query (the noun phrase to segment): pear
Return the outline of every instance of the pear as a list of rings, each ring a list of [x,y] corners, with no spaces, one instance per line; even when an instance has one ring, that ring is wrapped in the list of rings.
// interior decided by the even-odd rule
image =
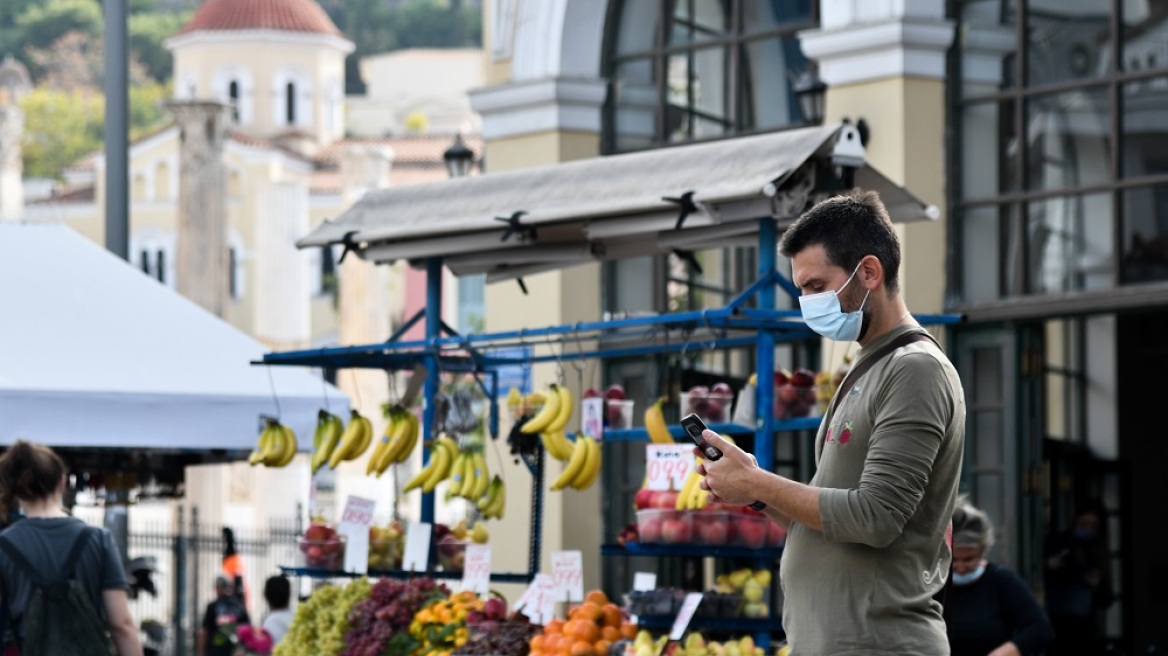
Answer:
[[[752,578],[747,581],[742,591],[743,599],[748,603],[759,603],[763,598],[765,593],[765,589],[757,580]]]
[[[686,649],[704,649],[706,645],[704,638],[700,632],[691,632],[687,637],[685,644]]]
[[[451,530],[452,535],[459,540],[466,540],[468,532],[467,524],[465,519],[458,522]]]
[[[741,569],[730,574],[729,579],[731,586],[738,590],[743,589],[747,581],[751,576],[751,570],[747,569]]]
[[[637,647],[635,651],[635,656],[655,656],[653,652],[653,647],[650,645],[642,645]]]
[[[633,646],[637,650],[643,647],[653,648],[653,639],[651,634],[646,630],[640,630],[636,635]]]
[[[752,637],[748,636],[742,638],[738,641],[739,649],[743,656],[753,656],[755,649],[755,644]]]
[[[470,534],[471,540],[476,543],[481,544],[487,543],[489,539],[489,533],[483,522],[477,522],[474,526]]]
[[[708,645],[708,649],[711,655],[712,656],[726,656],[726,652],[725,648],[722,643],[716,642],[710,642]]]
[[[759,584],[765,588],[771,584],[772,578],[772,574],[770,570],[761,569],[754,572],[754,579],[758,581]]]
[[[741,652],[738,643],[734,641],[728,641],[725,645],[725,650],[726,656],[744,656]]]

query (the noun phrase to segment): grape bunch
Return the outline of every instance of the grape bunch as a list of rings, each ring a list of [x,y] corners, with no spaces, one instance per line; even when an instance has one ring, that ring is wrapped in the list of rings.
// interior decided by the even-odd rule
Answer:
[[[356,604],[369,597],[372,585],[368,579],[362,577],[344,586],[328,585],[316,590],[307,601],[299,606],[288,634],[275,649],[274,656],[336,656],[344,649],[346,632],[349,628],[348,614]]]
[[[499,622],[491,622],[472,628],[468,641],[453,651],[451,656],[528,656],[530,651],[529,640],[541,631],[540,627],[529,623],[524,617],[517,615],[510,620]]]
[[[345,648],[340,656],[379,656],[384,653],[394,635],[408,635],[408,630],[417,612],[433,602],[445,599],[450,595],[447,589],[428,578],[417,578],[401,582],[390,579],[382,579],[373,585],[367,598],[355,604],[348,616],[349,627],[345,637]]]

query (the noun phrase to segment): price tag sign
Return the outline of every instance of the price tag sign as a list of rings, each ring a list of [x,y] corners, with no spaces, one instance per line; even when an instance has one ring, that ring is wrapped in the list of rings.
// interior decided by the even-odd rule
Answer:
[[[522,612],[529,617],[533,624],[545,624],[554,618],[555,603],[555,590],[556,586],[554,577],[543,573],[538,573],[524,593],[515,604],[514,608],[515,612]]]
[[[680,444],[646,444],[646,463],[647,487],[651,490],[667,490],[680,491],[687,477],[694,466],[693,445]]]
[[[560,602],[583,601],[583,575],[582,552],[578,551],[557,551],[552,553],[552,576],[556,585],[555,600]]]
[[[634,576],[633,591],[652,591],[656,589],[657,576],[655,573],[641,572],[636,572]]]
[[[489,545],[471,544],[466,547],[462,584],[463,590],[470,590],[484,595],[489,592],[491,566],[491,549]]]
[[[691,592],[686,595],[671,630],[670,636],[670,640],[676,641],[682,638],[703,597],[702,593],[696,592]]]
[[[581,433],[589,436],[597,440],[602,439],[603,431],[604,409],[604,399],[600,397],[589,398],[583,399],[581,403]]]
[[[409,523],[406,530],[403,561],[403,570],[423,572],[428,569],[429,563],[431,532],[431,525],[427,523]]]
[[[350,495],[347,499],[338,528],[338,533],[346,537],[346,544],[343,568],[346,572],[361,574],[367,574],[369,545],[369,527],[372,522],[375,501],[370,499]]]

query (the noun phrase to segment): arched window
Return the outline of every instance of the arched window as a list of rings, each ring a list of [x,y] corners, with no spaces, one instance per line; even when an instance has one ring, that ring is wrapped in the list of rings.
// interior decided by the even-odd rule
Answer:
[[[604,145],[606,152],[632,151],[662,144],[712,139],[802,125],[803,121],[791,81],[807,67],[795,33],[816,26],[814,0],[613,0],[610,6],[605,46],[605,72],[611,86],[605,114]]]
[[[229,103],[232,107],[233,119],[237,124],[240,119],[239,103],[240,95],[240,90],[238,80],[232,80],[228,86],[228,93]]]
[[[170,168],[168,163],[164,161],[160,161],[155,165],[154,190],[154,196],[155,200],[164,201],[171,199]]]
[[[296,94],[296,86],[294,82],[288,82],[285,86],[284,92],[285,108],[285,123],[290,126],[296,125],[296,105],[297,101]]]
[[[131,197],[134,202],[142,202],[147,200],[147,183],[146,176],[140,172],[134,175],[132,184]]]

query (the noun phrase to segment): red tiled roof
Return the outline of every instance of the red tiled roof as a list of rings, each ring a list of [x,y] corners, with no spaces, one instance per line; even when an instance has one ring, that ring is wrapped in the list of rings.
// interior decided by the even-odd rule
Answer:
[[[263,29],[298,32],[318,33],[340,36],[340,32],[324,10],[313,0],[206,0],[180,33],[187,33],[203,30],[209,31]]]

